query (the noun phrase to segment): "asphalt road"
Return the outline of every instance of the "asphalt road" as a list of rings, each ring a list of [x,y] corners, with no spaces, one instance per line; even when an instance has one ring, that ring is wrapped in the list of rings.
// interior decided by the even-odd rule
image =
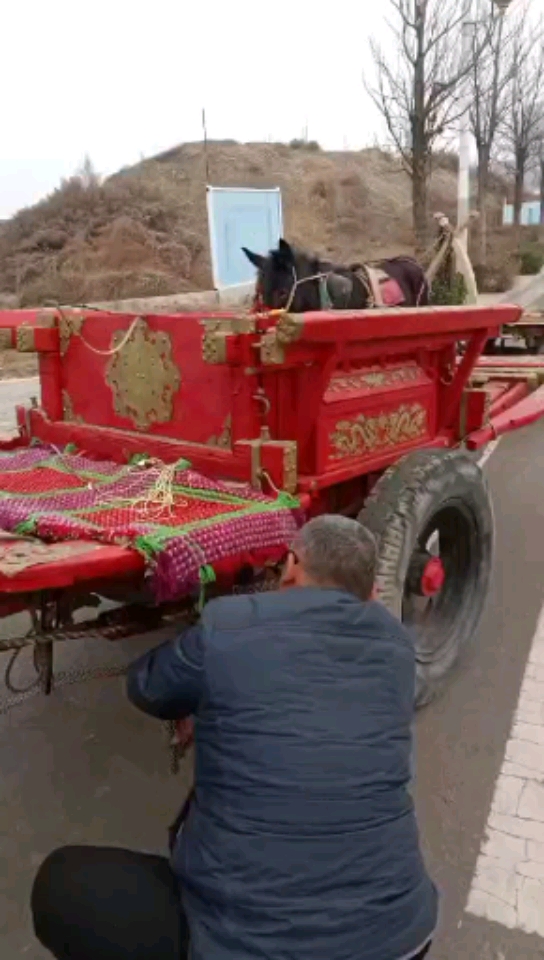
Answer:
[[[417,719],[417,776],[415,788],[416,802],[430,869],[443,894],[441,929],[431,956],[437,960],[468,958],[475,960],[534,960],[544,957],[544,940],[469,915],[465,908],[493,799],[494,787],[502,764],[534,631],[544,597],[544,422],[505,438],[485,465],[495,502],[497,536],[493,586],[472,656],[441,699],[422,712]],[[544,916],[544,898],[540,906]]]
[[[497,546],[493,586],[482,625],[470,657],[439,702],[424,710],[416,720],[417,773],[414,791],[428,864],[442,892],[442,924],[431,956],[437,960],[536,960],[544,957],[544,939],[470,915],[465,909],[493,799],[495,785],[503,760],[536,623],[544,598],[544,423],[504,439],[485,465],[496,503]],[[156,723],[138,714],[125,701],[120,678],[62,686],[49,699],[33,698],[0,718],[0,852],[4,867],[0,881],[0,955],[3,960],[46,960],[30,932],[27,904],[32,876],[42,857],[55,846],[67,842],[105,843],[157,850],[164,848],[165,830],[189,782],[190,772],[186,765],[178,779],[170,776],[162,732]],[[59,669],[125,662],[150,641],[127,641],[121,644],[73,645],[59,651]],[[0,388],[0,420],[4,419],[16,385],[11,383]],[[22,662],[18,678],[30,675]],[[20,621],[7,626],[20,629]]]
[[[39,401],[40,395],[40,391],[39,380],[35,378],[23,379],[7,379],[0,382],[0,433],[4,433],[12,429],[15,425],[15,418],[14,413],[16,405],[27,403],[35,395]]]

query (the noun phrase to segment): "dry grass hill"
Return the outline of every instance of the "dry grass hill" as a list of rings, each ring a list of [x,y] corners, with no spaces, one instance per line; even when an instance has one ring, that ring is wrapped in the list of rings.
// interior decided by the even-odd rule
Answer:
[[[0,299],[6,305],[32,306],[49,302],[74,303],[168,294],[211,288],[205,197],[206,171],[202,144],[188,143],[120,172],[101,183],[94,177],[73,177],[43,201],[0,224]],[[376,149],[357,152],[328,153],[311,144],[280,144],[213,142],[208,147],[210,181],[217,186],[281,186],[287,235],[292,240],[341,261],[411,252],[414,246],[410,222],[410,184],[395,157]],[[431,184],[431,208],[454,214],[456,186],[455,159],[447,155],[437,160]]]

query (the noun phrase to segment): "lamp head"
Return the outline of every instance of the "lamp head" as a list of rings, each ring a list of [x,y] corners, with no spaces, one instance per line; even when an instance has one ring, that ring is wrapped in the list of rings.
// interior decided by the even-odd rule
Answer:
[[[512,1],[513,0],[493,0],[494,4],[498,9],[503,16],[506,12]]]

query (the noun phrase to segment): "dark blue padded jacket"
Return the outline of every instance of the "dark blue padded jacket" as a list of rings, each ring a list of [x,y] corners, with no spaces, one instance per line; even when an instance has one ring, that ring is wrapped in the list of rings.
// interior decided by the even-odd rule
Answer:
[[[409,791],[415,670],[413,646],[404,627],[377,602],[364,603],[343,591],[307,587],[283,592],[221,598],[206,605],[200,624],[178,639],[146,654],[129,669],[128,694],[134,705],[163,720],[195,715],[195,796],[173,852],[173,869],[179,878],[191,933],[191,960],[403,960],[415,954],[432,935],[437,921],[437,895],[421,857],[416,819]]]

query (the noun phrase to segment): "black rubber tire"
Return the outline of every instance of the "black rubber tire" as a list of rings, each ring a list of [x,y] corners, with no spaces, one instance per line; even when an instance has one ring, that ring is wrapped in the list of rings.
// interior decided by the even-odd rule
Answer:
[[[460,544],[460,549],[468,551],[466,575],[462,576],[459,593],[452,596],[453,584],[448,587],[449,593],[443,602],[448,604],[449,618],[444,619],[444,642],[434,659],[418,657],[418,634],[414,631],[417,667],[416,705],[423,706],[440,694],[453,668],[474,639],[487,597],[492,567],[494,531],[493,509],[486,481],[478,464],[466,452],[435,450],[415,451],[387,470],[377,483],[358,518],[377,538],[379,549],[377,576],[378,597],[392,613],[402,619],[405,586],[410,560],[418,542],[434,515],[445,509],[453,516],[456,509],[469,533],[466,544]]]

